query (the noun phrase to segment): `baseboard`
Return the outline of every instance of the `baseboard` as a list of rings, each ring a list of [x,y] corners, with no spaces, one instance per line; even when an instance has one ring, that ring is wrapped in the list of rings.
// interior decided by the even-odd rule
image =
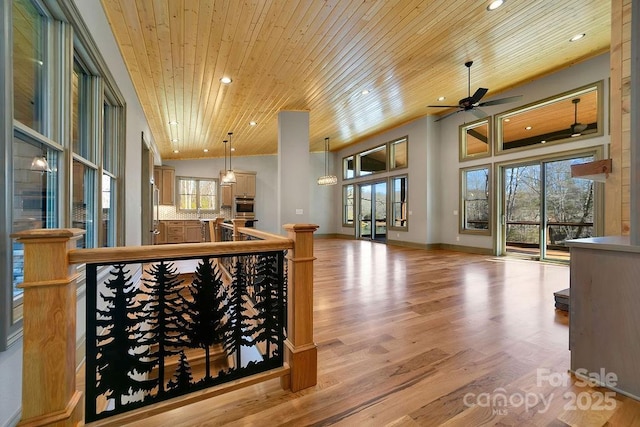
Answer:
[[[19,422],[21,418],[21,407],[19,407],[12,415],[12,416],[8,418],[6,422],[2,427],[12,427],[16,426]]]
[[[396,246],[412,248],[417,249],[429,250],[440,249],[440,244],[427,244],[412,242],[392,240],[387,240],[387,244]]]
[[[319,239],[340,239],[349,240],[353,240],[356,238],[352,235],[350,235],[335,233],[327,233],[325,234],[314,234],[314,238]]]
[[[467,253],[485,255],[494,255],[493,249],[489,248],[484,248],[456,245],[447,244],[441,243],[443,244],[439,244],[439,249]]]

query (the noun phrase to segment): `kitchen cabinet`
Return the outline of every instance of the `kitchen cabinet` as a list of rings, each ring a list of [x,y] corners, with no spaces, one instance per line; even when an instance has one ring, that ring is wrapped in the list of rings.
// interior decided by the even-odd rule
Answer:
[[[202,242],[203,238],[202,233],[202,223],[199,221],[184,221],[184,241],[187,243],[193,243]]]
[[[235,186],[234,197],[255,197],[256,191],[256,174],[248,172],[236,172],[236,182]]]
[[[233,203],[233,186],[221,186],[220,189],[221,193],[220,194],[220,203],[221,207],[231,207]],[[221,183],[224,175],[222,171],[220,174],[220,181]]]
[[[159,233],[155,235],[155,239],[154,243],[157,244],[166,244],[167,242],[167,236],[166,223],[163,221],[159,221],[158,224],[157,229]]]
[[[158,203],[161,205],[174,205],[175,185],[175,169],[167,166],[158,166],[154,168],[154,181],[155,185],[158,190],[158,197],[159,195]]]
[[[159,222],[158,228],[160,232],[160,234],[156,236],[156,244],[177,243],[197,243],[203,241],[202,224],[200,220],[164,220]]]
[[[166,221],[167,237],[167,243],[183,243],[185,238],[184,229],[184,221],[175,221]]]

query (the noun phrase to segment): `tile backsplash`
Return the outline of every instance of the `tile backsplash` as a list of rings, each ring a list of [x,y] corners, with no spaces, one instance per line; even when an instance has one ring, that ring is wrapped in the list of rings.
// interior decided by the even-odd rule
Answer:
[[[230,207],[222,207],[219,213],[202,213],[199,215],[195,212],[185,212],[177,210],[176,206],[166,205],[159,205],[159,220],[184,220],[207,219],[213,219],[222,216],[226,219],[232,219],[232,212]]]

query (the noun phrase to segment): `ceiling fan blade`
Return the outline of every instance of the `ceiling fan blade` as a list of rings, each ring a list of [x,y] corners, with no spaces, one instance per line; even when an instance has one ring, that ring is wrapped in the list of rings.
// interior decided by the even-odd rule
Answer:
[[[472,104],[474,104],[478,102],[481,98],[485,96],[488,91],[488,89],[486,88],[478,88],[471,98],[470,100]]]
[[[470,110],[473,115],[479,119],[484,118],[488,116],[484,111],[478,108],[474,108]]]
[[[457,105],[427,105],[427,107],[440,108],[458,108],[461,106]]]
[[[452,112],[445,115],[435,120],[435,122],[441,121],[442,120],[448,117],[458,113],[465,110],[459,110]]]
[[[520,96],[515,96],[497,99],[496,100],[492,100],[480,103],[479,106],[489,106],[503,104],[513,102],[518,100],[522,98],[522,95],[518,95]]]

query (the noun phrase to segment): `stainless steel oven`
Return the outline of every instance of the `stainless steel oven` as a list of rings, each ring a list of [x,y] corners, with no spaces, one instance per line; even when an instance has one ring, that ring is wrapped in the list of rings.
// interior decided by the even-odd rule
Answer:
[[[234,201],[234,217],[240,218],[255,219],[254,198],[250,197],[236,197]]]

